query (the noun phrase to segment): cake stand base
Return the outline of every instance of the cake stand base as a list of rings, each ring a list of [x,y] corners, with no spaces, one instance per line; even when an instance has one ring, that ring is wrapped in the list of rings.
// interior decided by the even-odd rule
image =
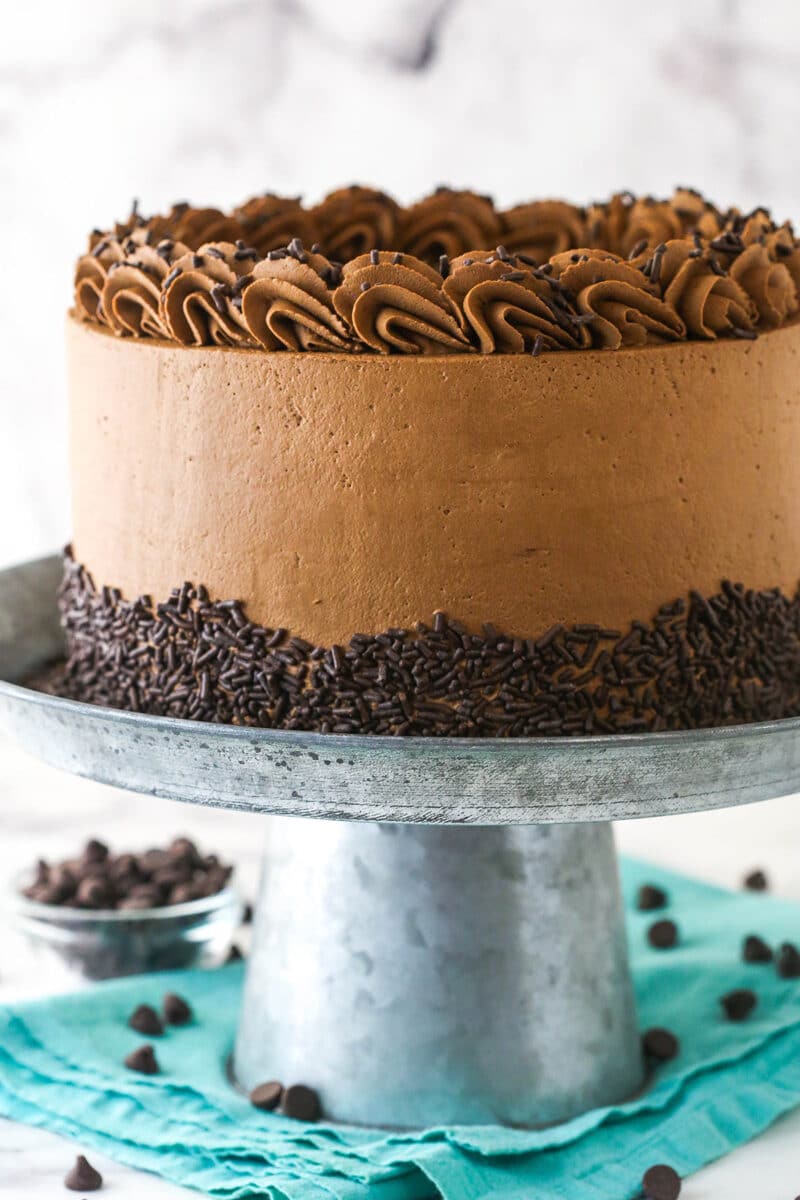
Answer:
[[[413,1127],[446,1123],[550,1124],[630,1096],[643,1081],[640,1043],[628,965],[612,830],[609,823],[490,827],[381,824],[279,818],[271,822],[235,1058],[236,1079],[248,1089],[271,1078],[313,1083],[327,1116],[350,1123]]]

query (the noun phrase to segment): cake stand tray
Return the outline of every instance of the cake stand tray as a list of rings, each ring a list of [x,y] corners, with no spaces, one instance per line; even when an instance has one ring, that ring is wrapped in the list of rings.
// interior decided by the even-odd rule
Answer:
[[[67,701],[24,684],[63,651],[55,599],[62,564],[55,556],[0,572],[0,729],[50,765],[122,788],[190,802],[282,816],[269,829],[235,1058],[235,1072],[246,1088],[271,1077],[315,1085],[328,1115],[339,1120],[399,1127],[493,1121],[532,1126],[562,1120],[590,1107],[622,1100],[641,1086],[643,1075],[611,824],[614,819],[693,811],[768,799],[800,789],[800,719],[680,733],[502,740],[369,737],[245,729],[128,713]]]

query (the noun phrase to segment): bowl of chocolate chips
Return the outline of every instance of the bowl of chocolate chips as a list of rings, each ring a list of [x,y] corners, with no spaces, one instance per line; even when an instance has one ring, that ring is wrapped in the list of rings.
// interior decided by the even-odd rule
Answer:
[[[47,960],[48,978],[98,980],[175,968],[220,965],[229,958],[234,934],[241,923],[243,908],[231,883],[232,867],[222,863],[216,854],[203,854],[191,839],[178,836],[169,846],[136,852],[113,853],[100,839],[91,838],[77,857],[54,863],[41,860],[17,881],[11,905],[16,924],[32,953]]]

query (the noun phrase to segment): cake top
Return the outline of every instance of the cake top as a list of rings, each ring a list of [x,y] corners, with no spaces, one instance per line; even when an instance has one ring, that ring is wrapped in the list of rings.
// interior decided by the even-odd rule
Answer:
[[[800,309],[800,245],[789,222],[777,226],[767,209],[722,211],[692,188],[679,188],[665,201],[624,192],[584,208],[559,200],[531,201],[500,211],[488,196],[443,187],[406,208],[379,190],[356,185],[333,191],[314,207],[272,193],[254,198],[230,213],[178,203],[165,215],[144,217],[134,204],[130,217],[109,232],[93,231],[75,272],[75,315],[123,337],[167,339],[188,346],[213,345],[272,350],[434,354],[467,353],[532,353],[565,349],[634,347],[669,341],[757,336],[758,330],[783,325]]]

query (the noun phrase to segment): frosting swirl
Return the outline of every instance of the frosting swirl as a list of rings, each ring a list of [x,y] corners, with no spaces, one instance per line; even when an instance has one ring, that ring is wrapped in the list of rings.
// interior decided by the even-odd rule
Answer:
[[[252,198],[233,212],[243,232],[240,236],[261,255],[266,255],[269,251],[287,246],[295,237],[310,244],[315,238],[315,227],[312,217],[303,207],[299,198],[284,198],[271,193]]]
[[[798,311],[798,293],[790,272],[783,263],[773,261],[765,245],[755,242],[745,248],[734,260],[730,268],[730,276],[750,298],[756,306],[760,320],[767,325],[779,325]]]
[[[244,230],[237,219],[215,208],[195,208],[189,205],[180,204],[173,207],[166,219],[166,227],[176,241],[182,242],[194,250],[209,243],[235,242],[243,238]]]
[[[339,278],[339,270],[319,253],[305,253],[299,240],[295,240],[286,251],[273,252],[253,268],[251,281],[242,292],[242,312],[247,328],[254,339],[267,349],[345,351],[359,349],[358,344],[351,341],[347,327],[334,308],[332,286]]]
[[[672,307],[684,323],[689,337],[713,339],[726,334],[752,331],[758,315],[755,306],[741,287],[723,271],[711,251],[692,247],[685,240],[671,240],[649,260],[651,277],[657,263],[658,281],[665,303]]]
[[[255,264],[255,257],[244,244],[216,243],[201,246],[197,251],[188,252],[178,259],[164,282],[161,303],[162,317],[171,336],[184,345],[209,345],[246,346],[254,343],[241,312],[241,293],[249,278],[248,273]]]
[[[388,248],[395,243],[399,210],[397,203],[382,191],[358,185],[354,185],[330,192],[310,214],[317,231],[317,235],[326,255],[342,262],[353,259],[372,249]]]
[[[574,295],[579,312],[591,317],[590,330],[593,344],[602,348],[617,349],[621,346],[638,346],[683,338],[687,335],[685,325],[675,311],[656,294],[656,289],[637,267],[608,255],[596,255],[592,257],[586,252],[564,267],[559,276],[561,285]]]
[[[118,336],[125,336],[165,338],[169,336],[161,311],[161,295],[163,282],[170,272],[174,255],[179,257],[189,251],[185,245],[167,240],[154,247],[143,241],[139,245],[133,235],[125,244],[126,257],[121,261],[114,263],[109,270],[102,293],[102,305],[108,324]]]
[[[553,255],[583,243],[586,239],[586,213],[578,207],[559,200],[545,200],[519,205],[500,214],[502,223],[502,242],[511,253],[523,253],[530,256],[538,263],[543,263]]]
[[[410,254],[435,265],[443,255],[451,258],[461,255],[471,246],[492,245],[499,241],[501,232],[500,218],[489,198],[467,191],[457,191],[444,187],[405,210],[398,229],[399,244]]]
[[[468,352],[473,349],[460,326],[455,308],[443,290],[441,276],[432,268],[412,255],[373,250],[344,266],[342,281],[333,296],[335,309],[360,340],[383,355],[394,352],[440,354]]]
[[[74,296],[76,313],[82,319],[104,324],[109,324],[102,305],[102,294],[110,267],[124,259],[125,253],[119,238],[113,235],[93,235],[90,239],[89,250],[77,262],[74,277]]]
[[[589,335],[556,281],[514,260],[484,251],[473,251],[454,260],[442,288],[457,307],[465,330],[477,339],[482,354],[536,352],[543,350],[572,349],[588,344]]]

